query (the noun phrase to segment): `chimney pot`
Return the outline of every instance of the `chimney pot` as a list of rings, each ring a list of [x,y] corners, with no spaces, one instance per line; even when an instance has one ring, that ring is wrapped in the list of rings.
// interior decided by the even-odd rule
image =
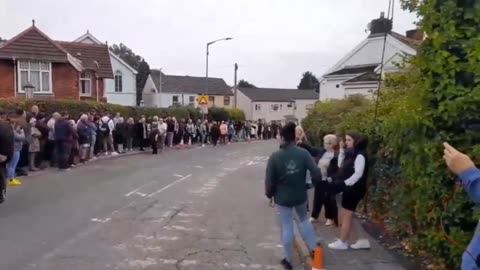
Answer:
[[[385,12],[381,12],[380,14],[380,18],[384,18],[385,16]]]

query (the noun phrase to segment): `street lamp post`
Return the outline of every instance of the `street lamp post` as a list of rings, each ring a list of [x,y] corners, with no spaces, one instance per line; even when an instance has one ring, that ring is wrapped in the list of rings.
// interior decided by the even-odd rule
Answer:
[[[209,46],[219,41],[226,41],[234,39],[230,37],[226,37],[228,38],[224,38],[212,41],[207,43],[206,48],[206,82],[205,95],[208,95],[209,81],[208,83],[209,75],[208,73],[209,69]]]

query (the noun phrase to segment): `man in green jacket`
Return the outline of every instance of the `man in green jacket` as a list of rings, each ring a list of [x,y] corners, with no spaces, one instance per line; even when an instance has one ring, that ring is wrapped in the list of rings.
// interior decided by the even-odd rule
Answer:
[[[300,148],[295,145],[295,131],[296,125],[293,123],[289,123],[282,128],[280,134],[283,143],[282,148],[271,155],[267,165],[265,182],[266,196],[274,199],[279,215],[282,233],[282,241],[284,249],[285,257],[281,262],[282,266],[288,270],[292,269],[294,230],[294,218],[293,211],[295,210],[299,218],[299,226],[303,238],[312,253],[316,249],[317,239],[314,229],[308,219],[307,208],[307,198],[306,175],[309,170],[312,177],[312,183],[315,184],[321,182],[321,173],[319,168],[315,163],[311,155],[304,149]]]

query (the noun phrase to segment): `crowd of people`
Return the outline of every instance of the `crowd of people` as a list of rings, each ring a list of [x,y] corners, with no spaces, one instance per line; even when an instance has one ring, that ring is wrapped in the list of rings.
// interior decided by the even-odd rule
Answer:
[[[74,116],[66,112],[56,112],[50,115],[41,112],[37,106],[32,106],[30,110],[26,112],[20,109],[12,112],[0,112],[0,177],[1,201],[5,201],[6,186],[18,186],[22,184],[19,177],[27,175],[31,171],[43,170],[49,167],[56,167],[62,170],[67,170],[79,164],[94,160],[101,155],[117,155],[132,151],[136,148],[141,151],[151,148],[153,154],[161,153],[165,148],[172,148],[178,145],[195,145],[204,146],[208,144],[215,146],[229,144],[236,141],[245,141],[253,139],[268,139],[277,138],[280,125],[275,122],[267,123],[260,121],[215,121],[184,119],[180,119],[170,116],[163,119],[157,116],[151,117],[142,116],[136,119],[130,117],[126,118],[119,113],[113,114],[93,111]]]

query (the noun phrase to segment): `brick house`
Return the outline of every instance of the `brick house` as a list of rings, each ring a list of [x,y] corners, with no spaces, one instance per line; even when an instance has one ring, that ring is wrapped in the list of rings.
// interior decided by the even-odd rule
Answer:
[[[104,78],[114,79],[107,45],[88,44],[54,41],[41,31],[34,25],[4,43],[0,45],[0,98],[25,97],[24,86],[28,83],[34,86],[34,99],[64,99],[83,100],[106,101],[104,97]]]

